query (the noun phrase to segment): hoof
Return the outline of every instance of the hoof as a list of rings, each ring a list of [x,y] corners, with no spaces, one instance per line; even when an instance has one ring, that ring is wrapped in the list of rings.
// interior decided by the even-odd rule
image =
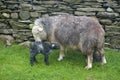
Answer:
[[[107,62],[105,58],[102,62],[102,65],[106,64]]]
[[[88,70],[92,68],[91,66],[86,66],[85,69]]]
[[[64,58],[60,57],[59,56],[58,61],[62,61],[63,59]]]
[[[102,62],[102,65],[104,65],[108,62]]]

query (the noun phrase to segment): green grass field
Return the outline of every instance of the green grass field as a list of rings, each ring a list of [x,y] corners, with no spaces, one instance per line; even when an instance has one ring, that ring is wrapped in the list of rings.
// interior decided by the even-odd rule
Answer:
[[[29,49],[26,47],[15,45],[13,45],[13,46],[5,48],[5,47],[0,46],[0,80],[120,80],[120,51],[108,49],[105,49],[105,52],[107,60],[107,64],[102,66],[100,62],[94,62],[93,64],[93,68],[89,70],[85,70],[84,68],[86,65],[85,56],[78,51],[68,51],[68,54],[67,52],[66,56],[63,61],[59,62],[57,61],[59,50],[56,50],[52,52],[49,56],[49,61],[50,65],[48,66],[45,65],[42,54],[37,56],[38,63],[37,63],[32,67],[30,66],[29,61]]]

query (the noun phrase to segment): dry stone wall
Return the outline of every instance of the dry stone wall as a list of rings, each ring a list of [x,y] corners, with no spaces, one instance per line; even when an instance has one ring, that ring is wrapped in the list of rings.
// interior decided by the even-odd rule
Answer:
[[[103,26],[106,32],[106,45],[113,48],[117,48],[120,49],[120,0],[0,0],[0,34],[11,35],[15,38],[16,42],[23,42],[29,40],[33,40],[33,37],[31,31],[30,24],[32,24],[35,19],[39,17],[44,17],[53,16],[55,15],[67,13],[72,14],[78,16],[84,16],[82,15],[90,16],[98,18],[100,22]]]

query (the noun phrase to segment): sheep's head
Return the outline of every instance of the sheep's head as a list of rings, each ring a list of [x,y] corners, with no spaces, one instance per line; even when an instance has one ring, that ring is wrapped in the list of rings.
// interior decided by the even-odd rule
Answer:
[[[47,39],[47,35],[46,31],[43,26],[41,22],[39,20],[35,20],[37,21],[35,22],[33,27],[32,30],[33,38],[34,36],[35,41],[39,41],[46,40]]]

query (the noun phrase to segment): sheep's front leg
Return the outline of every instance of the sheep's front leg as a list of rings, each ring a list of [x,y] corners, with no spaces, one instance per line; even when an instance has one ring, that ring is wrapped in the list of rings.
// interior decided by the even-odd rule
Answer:
[[[60,47],[60,52],[58,60],[59,61],[63,60],[63,57],[65,57],[64,53],[64,49],[61,45]]]
[[[92,53],[88,54],[87,55],[87,66],[84,68],[88,70],[92,68],[93,57]]]

